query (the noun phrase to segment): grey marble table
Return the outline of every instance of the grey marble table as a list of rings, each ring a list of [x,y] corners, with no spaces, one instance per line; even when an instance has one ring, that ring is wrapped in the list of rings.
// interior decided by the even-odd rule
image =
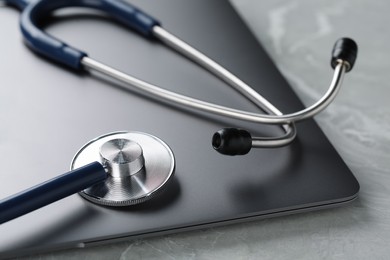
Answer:
[[[390,110],[388,78],[390,69],[389,44],[390,38],[389,19],[390,2],[385,0],[370,1],[358,0],[232,0],[233,4],[244,19],[303,101],[308,105],[315,101],[325,91],[332,73],[329,65],[330,49],[335,39],[342,36],[353,37],[359,44],[359,58],[353,73],[347,75],[345,81],[346,85],[333,105],[317,118],[319,124],[360,182],[361,190],[359,198],[347,207],[320,211],[204,230],[108,245],[94,248],[71,250],[36,256],[32,259],[389,259],[390,225],[390,174],[388,168],[390,161]]]

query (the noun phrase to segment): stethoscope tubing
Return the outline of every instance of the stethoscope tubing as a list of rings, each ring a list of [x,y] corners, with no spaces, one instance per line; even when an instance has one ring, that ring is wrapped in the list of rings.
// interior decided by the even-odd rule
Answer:
[[[168,102],[173,102],[180,105],[219,115],[256,123],[271,124],[286,124],[303,120],[313,116],[317,114],[329,105],[335,98],[341,86],[347,65],[342,61],[336,66],[333,78],[328,90],[322,98],[310,107],[295,113],[285,115],[281,112],[262,96],[230,72],[193,48],[189,46],[190,52],[182,52],[186,54],[197,52],[202,55],[195,56],[191,55],[187,56],[202,66],[207,67],[212,64],[214,74],[221,77],[226,82],[262,109],[274,115],[267,115],[239,110],[207,102],[172,92],[141,80],[108,66],[89,57],[83,57],[81,62],[86,69],[97,71],[110,77],[129,85],[128,89],[137,89],[164,100]],[[171,44],[173,48],[179,46]],[[182,41],[176,38],[177,42],[182,42]],[[175,37],[171,34],[170,38]],[[166,34],[169,33],[164,30]]]
[[[142,93],[161,101],[171,104],[175,104],[179,106],[190,108],[209,113],[255,123],[261,123],[264,119],[263,114],[258,114],[230,108],[207,102],[176,93],[162,88],[129,75],[104,64],[97,61],[89,57],[83,57],[81,61],[84,67],[88,70],[96,71],[125,84],[120,86],[131,91],[137,90]],[[278,147],[286,145],[293,141],[296,136],[296,131],[294,123],[289,122],[282,126],[286,134],[278,137],[253,137],[252,143],[253,147]],[[261,108],[266,107],[269,103],[271,109],[275,108],[269,102],[265,103],[261,103],[261,101],[258,101],[254,104]]]
[[[81,64],[88,70],[93,70],[115,79],[125,84],[124,88],[131,90],[138,90],[151,96],[159,100],[198,110],[218,115],[255,123],[270,124],[284,124],[285,135],[273,138],[253,138],[253,143],[254,147],[274,147],[286,145],[294,139],[296,134],[294,123],[314,116],[327,107],[335,98],[342,84],[342,81],[348,65],[345,62],[341,61],[336,65],[334,75],[331,83],[327,91],[321,99],[311,106],[298,112],[285,115],[257,92],[233,74],[205,55],[168,32],[159,26],[154,26],[153,30],[156,37],[169,46],[187,57],[225,81],[228,85],[232,87],[264,111],[270,114],[268,115],[248,112],[227,107],[207,102],[169,91],[160,87],[136,78],[113,68],[86,56],[81,59]]]
[[[42,207],[69,196],[104,180],[107,178],[107,173],[103,166],[98,162],[92,162],[92,163],[58,176],[52,179],[4,199],[0,200],[0,224],[1,224],[18,217],[26,214]]]
[[[222,116],[255,123],[280,125],[284,131],[284,135],[273,137],[249,137],[252,143],[252,147],[277,147],[286,145],[292,142],[296,136],[295,122],[312,117],[327,107],[335,98],[341,86],[345,73],[351,70],[355,61],[357,53],[357,45],[353,40],[346,38],[337,41],[332,54],[331,66],[335,69],[332,81],[327,91],[319,100],[309,107],[294,113],[284,114],[265,98],[244,82],[216,62],[161,27],[158,21],[140,10],[121,0],[3,0],[6,4],[14,6],[22,11],[20,24],[23,35],[28,46],[36,52],[50,59],[76,70],[96,71],[126,84],[120,86],[132,91],[136,91],[158,100],[171,104]],[[91,58],[85,53],[47,34],[38,27],[39,19],[57,9],[70,6],[79,7],[89,7],[103,11],[119,22],[137,31],[146,37],[158,40],[185,56],[221,79],[253,103],[267,114],[255,113],[236,109],[211,103],[167,90],[124,73]],[[107,169],[97,161],[90,164],[59,176],[51,180],[0,201],[0,224],[80,191],[97,183],[104,181],[107,177]],[[229,150],[229,155],[244,154],[239,152],[231,154]],[[246,138],[250,135],[245,133]]]
[[[294,123],[313,116],[321,111],[331,103],[338,91],[348,64],[341,60],[337,64],[332,82],[328,90],[320,100],[311,106],[301,111],[285,115],[251,87],[213,60],[167,31],[160,26],[160,22],[142,11],[125,2],[116,0],[41,0],[31,1],[23,0],[3,0],[8,4],[13,5],[22,10],[21,23],[21,29],[27,44],[31,49],[51,59],[77,70],[95,70],[128,85],[127,89],[140,91],[150,96],[163,101],[186,107],[218,115],[261,124],[281,124],[285,134],[277,137],[252,137],[252,147],[277,147],[286,145],[292,142],[296,136],[296,131]],[[114,19],[128,27],[134,29],[146,37],[159,40],[220,78],[261,109],[268,114],[253,113],[210,103],[166,90],[162,88],[131,76],[90,58],[86,53],[68,45],[42,31],[38,26],[40,18],[55,10],[68,6],[87,7],[97,9],[105,12]]]
[[[312,117],[317,114],[333,101],[342,82],[345,69],[340,68],[348,66],[340,60],[339,67],[335,72],[332,82],[327,92],[318,102],[307,108],[298,112],[285,115],[271,103],[252,88],[232,73],[207,56],[202,53],[169,32],[157,24],[153,29],[154,36],[162,42],[201,66],[223,80],[229,85],[266,112],[270,114],[268,115],[252,113],[215,105],[208,103],[207,106],[216,108],[221,111],[207,111],[209,112],[219,114],[225,116],[230,116],[224,113],[220,110],[226,110],[233,114],[235,113],[243,115],[241,116],[235,116],[233,118],[266,124],[288,124],[292,122],[297,122]],[[204,110],[200,107],[195,108]],[[179,98],[185,98],[183,95]],[[191,100],[191,102],[196,102],[195,100]],[[178,99],[176,102],[180,102]]]

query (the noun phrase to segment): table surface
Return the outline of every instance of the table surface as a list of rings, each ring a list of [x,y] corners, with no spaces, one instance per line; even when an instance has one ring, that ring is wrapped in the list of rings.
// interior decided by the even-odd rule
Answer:
[[[332,72],[329,65],[331,47],[335,39],[345,36],[354,38],[359,43],[359,57],[353,72],[345,77],[345,86],[334,103],[316,119],[319,124],[357,178],[361,185],[360,197],[349,205],[345,207],[233,225],[217,228],[112,244],[93,248],[75,249],[29,257],[28,259],[226,259],[388,259],[390,234],[390,176],[386,167],[389,159],[390,136],[387,132],[390,126],[386,119],[390,117],[390,106],[387,100],[390,93],[386,80],[390,63],[388,47],[389,38],[388,29],[390,2],[383,0],[374,2],[359,0],[322,0],[318,1],[304,0],[230,0],[270,55],[296,92],[306,105],[313,103],[322,95],[329,83]]]

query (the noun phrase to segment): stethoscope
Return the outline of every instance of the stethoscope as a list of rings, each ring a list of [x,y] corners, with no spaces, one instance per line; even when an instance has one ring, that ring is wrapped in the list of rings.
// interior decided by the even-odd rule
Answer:
[[[331,63],[334,73],[329,89],[316,103],[300,111],[289,114],[284,114],[253,89],[222,66],[170,33],[163,29],[158,21],[140,10],[121,0],[2,0],[8,5],[13,6],[22,11],[20,25],[26,43],[30,49],[47,58],[78,71],[96,71],[124,83],[126,88],[168,103],[213,114],[256,123],[280,125],[284,131],[283,135],[276,137],[253,137],[246,129],[226,128],[218,131],[212,137],[212,145],[215,150],[225,155],[242,155],[248,153],[252,147],[259,148],[281,147],[290,144],[296,136],[295,123],[314,116],[323,110],[333,101],[341,86],[344,74],[353,68],[357,55],[357,44],[350,38],[341,38],[335,43],[332,53]],[[66,7],[88,7],[105,12],[113,19],[149,38],[158,40],[190,59],[224,81],[267,114],[254,113],[235,109],[207,102],[169,91],[126,74],[88,57],[86,53],[68,45],[41,30],[38,26],[41,19],[56,10]],[[137,204],[146,201],[162,191],[172,178],[175,167],[175,159],[172,151],[161,139],[145,133],[135,132],[115,132],[97,138],[84,145],[76,154],[71,163],[71,171],[44,183],[0,201],[0,224],[78,192],[83,197],[97,204],[109,206],[125,206]]]

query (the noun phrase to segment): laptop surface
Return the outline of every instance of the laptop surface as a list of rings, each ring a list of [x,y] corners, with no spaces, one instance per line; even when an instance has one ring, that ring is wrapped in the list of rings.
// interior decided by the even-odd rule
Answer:
[[[3,162],[0,177],[0,198],[4,198],[69,170],[70,163],[77,150],[90,140],[106,133],[122,130],[147,132],[164,140],[174,152],[177,164],[174,179],[159,197],[139,205],[120,208],[103,207],[90,203],[76,194],[0,226],[0,257],[6,257],[74,247],[81,247],[125,239],[170,233],[338,206],[349,202],[357,196],[360,185],[314,121],[310,120],[298,124],[298,138],[291,146],[274,149],[253,149],[248,155],[231,157],[222,155],[214,151],[211,145],[211,137],[219,128],[231,126],[246,128],[255,134],[270,136],[283,133],[278,127],[258,125],[182,109],[154,101],[139,94],[121,89],[120,84],[97,74],[79,74],[34,55],[24,44],[18,26],[19,12],[11,8],[0,8],[0,15],[2,42],[0,105],[0,118],[1,122],[0,153]],[[86,52],[92,57],[131,75],[176,92],[234,108],[257,112],[257,108],[217,78],[157,41],[150,41],[98,14],[80,9],[60,11],[45,30]],[[227,1],[136,0],[132,3],[161,21],[162,26],[224,66],[267,98],[284,113],[296,111],[304,107],[265,52]]]

